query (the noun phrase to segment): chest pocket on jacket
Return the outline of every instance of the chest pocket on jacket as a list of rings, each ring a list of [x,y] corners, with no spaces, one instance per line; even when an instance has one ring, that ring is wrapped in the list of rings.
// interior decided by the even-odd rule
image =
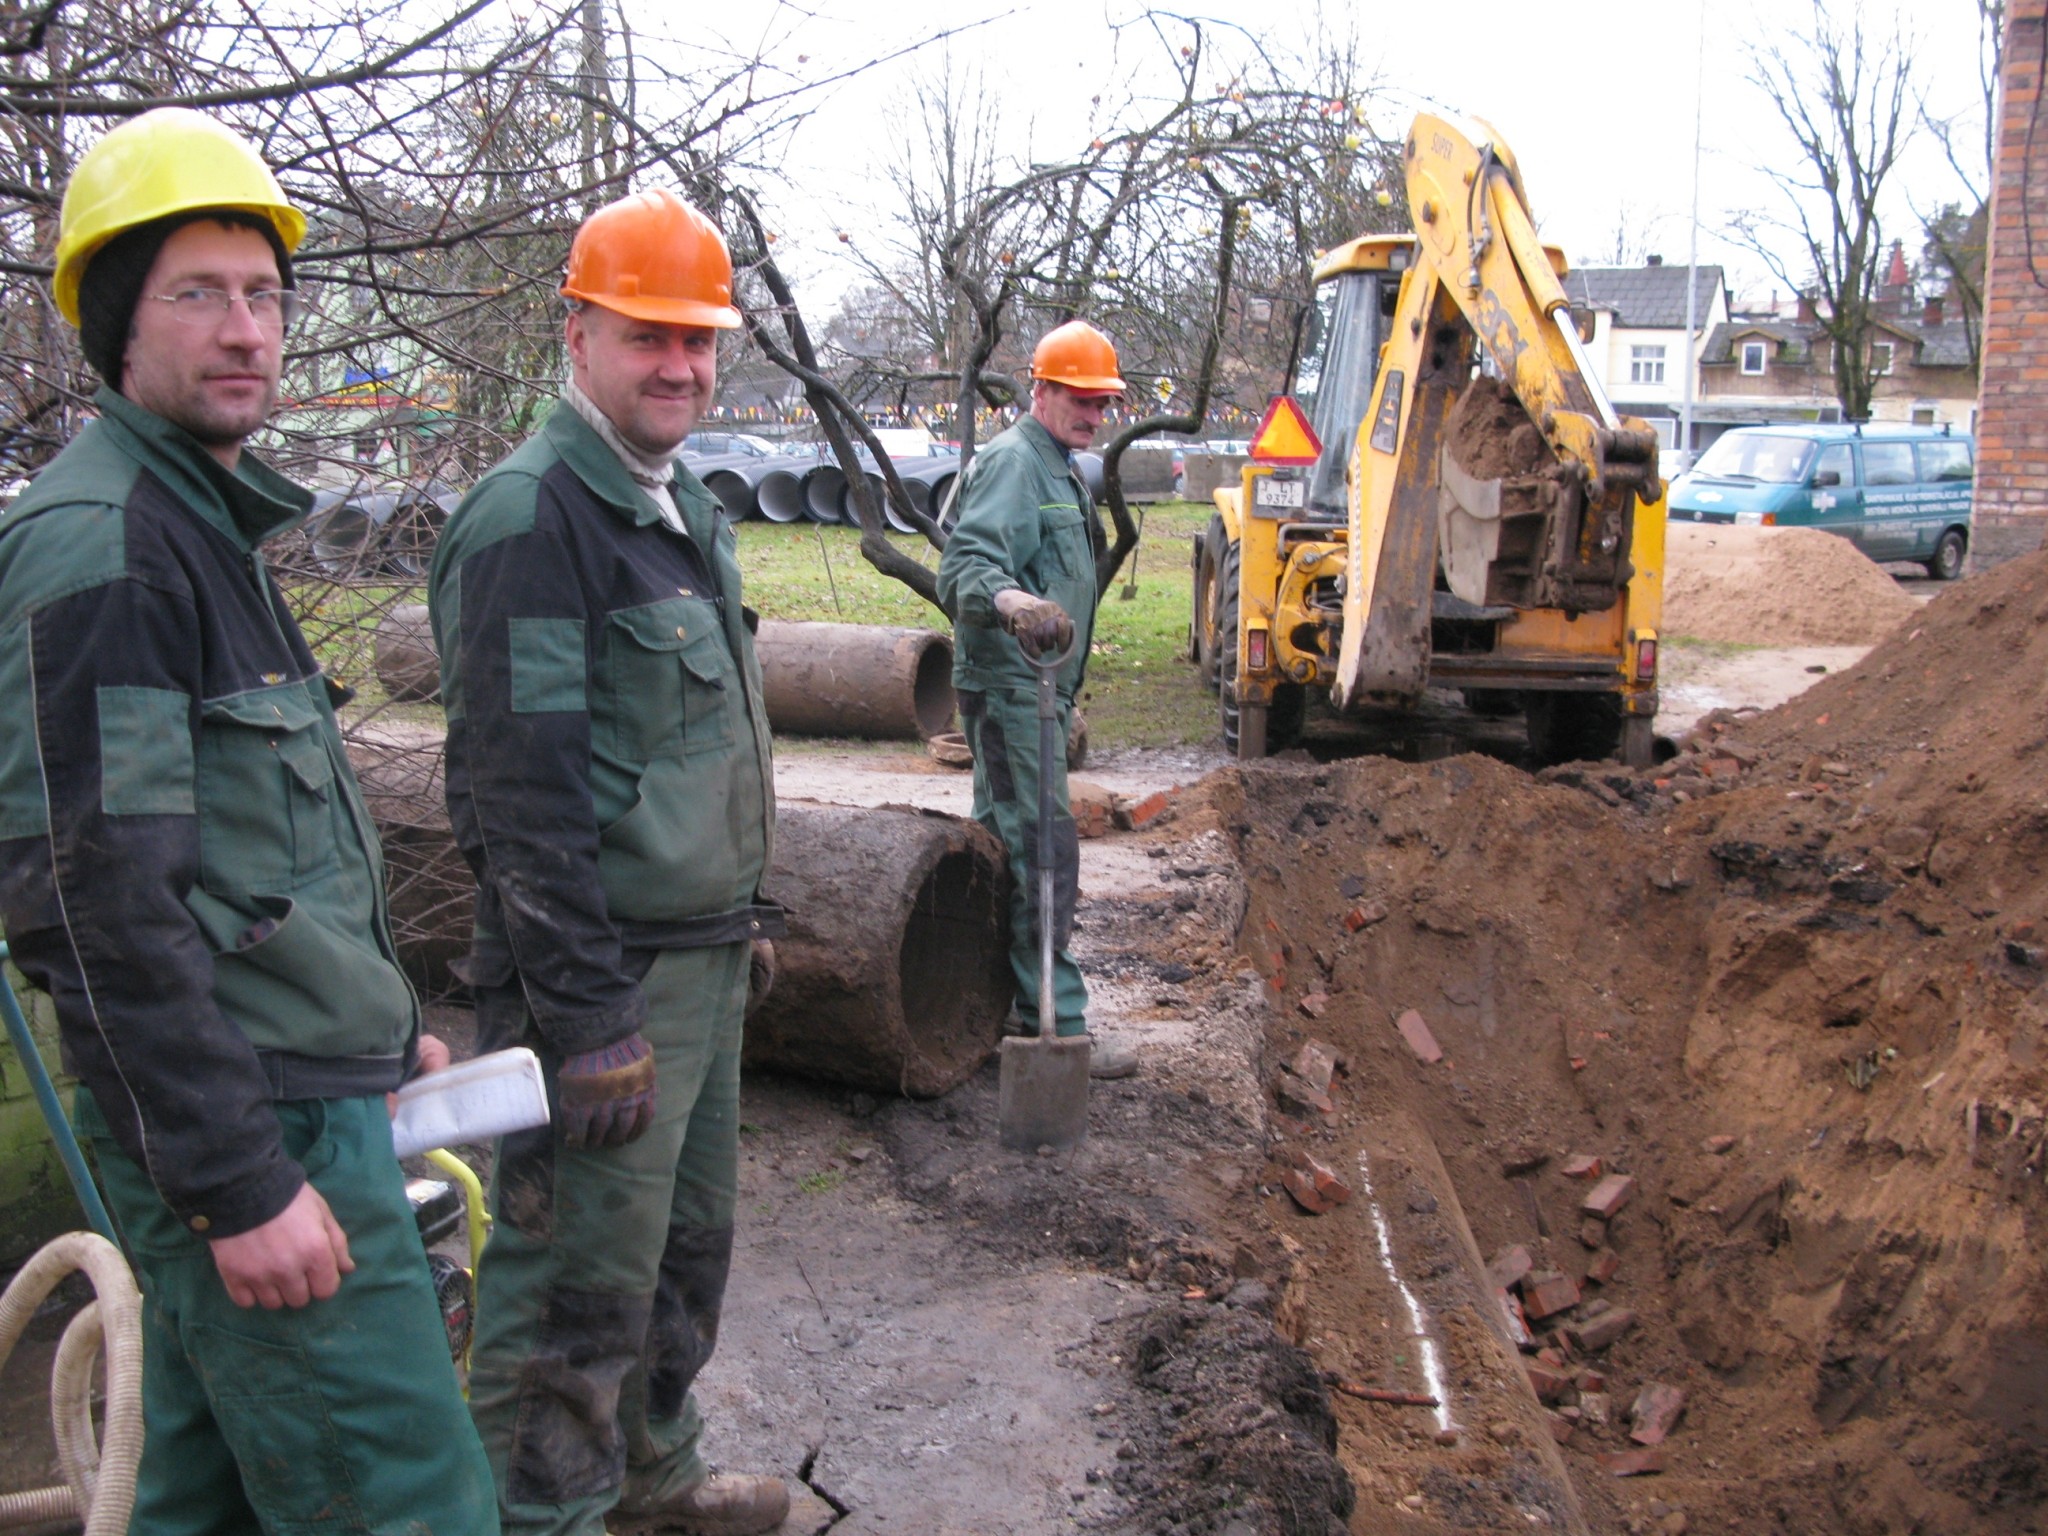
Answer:
[[[334,818],[339,789],[326,743],[322,715],[298,684],[204,701],[196,773],[196,797],[200,828],[202,885],[214,892],[232,894],[287,889],[336,865],[339,857]]]
[[[1062,576],[1070,580],[1093,580],[1093,559],[1084,518],[1074,506],[1048,503],[1041,508],[1042,544],[1037,559],[1049,584]]]
[[[733,744],[732,712],[739,700],[739,680],[728,656],[716,605],[703,599],[679,597],[609,614],[607,628],[610,674],[606,706],[616,751],[630,759],[642,761],[655,757],[685,755]]]

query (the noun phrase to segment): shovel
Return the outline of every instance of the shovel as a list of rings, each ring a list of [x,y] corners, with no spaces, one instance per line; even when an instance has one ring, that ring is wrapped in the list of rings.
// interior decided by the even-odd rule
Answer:
[[[1034,1151],[1043,1145],[1062,1150],[1079,1144],[1086,1132],[1091,1042],[1086,1036],[1057,1037],[1053,985],[1055,905],[1052,778],[1059,766],[1055,676],[1072,649],[1072,643],[1058,656],[1028,658],[1037,674],[1037,711],[1039,726],[1039,784],[1037,830],[1038,924],[1040,953],[1038,1031],[1034,1037],[1006,1037],[1000,1045],[999,1142],[1007,1150]]]

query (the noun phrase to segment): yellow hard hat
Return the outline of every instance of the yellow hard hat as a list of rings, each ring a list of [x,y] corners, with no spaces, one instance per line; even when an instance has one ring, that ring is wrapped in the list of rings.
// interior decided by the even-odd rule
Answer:
[[[1099,331],[1084,321],[1074,320],[1056,328],[1041,339],[1034,352],[1031,377],[1061,384],[1072,389],[1089,392],[1124,392],[1126,385],[1119,375],[1119,361],[1113,344]]]
[[[561,294],[643,321],[720,328],[740,327],[743,318],[731,302],[732,265],[724,239],[710,219],[671,190],[655,189],[626,196],[589,215],[574,237]]]
[[[61,314],[73,325],[79,324],[78,295],[80,278],[93,255],[122,231],[172,215],[214,208],[241,210],[269,220],[288,253],[297,247],[306,232],[306,217],[288,202],[266,164],[248,143],[217,120],[188,108],[167,107],[151,110],[108,132],[79,159],[67,186],[61,210],[52,295]]]

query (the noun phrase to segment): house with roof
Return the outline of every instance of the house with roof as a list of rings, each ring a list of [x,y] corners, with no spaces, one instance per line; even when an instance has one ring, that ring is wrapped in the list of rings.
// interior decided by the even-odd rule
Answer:
[[[1695,415],[1714,435],[1732,425],[1790,421],[1839,421],[1842,417],[1833,377],[1833,348],[1811,296],[1801,296],[1792,315],[1737,314],[1709,334],[1700,359],[1701,406]],[[1975,429],[1978,387],[1969,330],[1961,316],[1949,314],[1943,296],[1918,299],[1900,242],[1894,242],[1869,344],[1869,359],[1878,376],[1871,404],[1871,420]]]
[[[1687,368],[1696,368],[1702,342],[1730,318],[1724,270],[1716,264],[1696,267],[1693,294],[1693,332],[1687,336],[1687,270],[1651,255],[1646,265],[1635,267],[1586,267],[1568,272],[1561,280],[1590,366],[1618,414],[1642,417],[1656,429],[1666,449],[1677,445]]]

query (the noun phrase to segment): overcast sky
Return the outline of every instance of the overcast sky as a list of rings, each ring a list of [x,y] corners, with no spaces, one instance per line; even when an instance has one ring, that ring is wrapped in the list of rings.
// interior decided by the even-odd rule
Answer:
[[[1611,263],[1619,236],[1629,258],[1653,250],[1673,264],[1685,263],[1692,202],[1695,107],[1701,108],[1700,261],[1724,263],[1739,298],[1762,301],[1775,284],[1763,266],[1726,237],[1736,210],[1772,207],[1780,194],[1762,165],[1792,165],[1791,151],[1763,96],[1745,80],[1747,44],[1786,40],[1808,12],[1794,0],[1674,0],[1655,6],[1636,0],[1479,0],[1319,7],[1294,0],[1222,0],[1187,11],[1255,31],[1279,52],[1301,51],[1319,30],[1354,28],[1362,58],[1377,75],[1372,127],[1392,137],[1423,107],[1488,118],[1517,153],[1543,237],[1563,246],[1575,266]],[[775,10],[768,50],[801,74],[852,63],[947,28],[987,19],[946,44],[955,66],[978,70],[1000,96],[1005,128],[1020,156],[1068,157],[1098,130],[1092,98],[1125,99],[1118,82],[1143,84],[1159,45],[1134,29],[1115,30],[1142,9],[1122,0],[812,0],[804,16]],[[844,286],[831,231],[861,224],[884,198],[877,173],[896,152],[905,93],[941,66],[935,49],[830,90],[790,144],[783,189],[769,193],[803,258],[791,262],[815,295]],[[1921,0],[1906,13],[1918,85],[1934,112],[1978,114],[1975,0]],[[1918,255],[1912,211],[1965,195],[1928,141],[1896,173],[1891,226]],[[1867,31],[1885,34],[1895,13],[1889,0],[1860,7]],[[732,33],[727,41],[743,53],[760,45],[760,34]]]

